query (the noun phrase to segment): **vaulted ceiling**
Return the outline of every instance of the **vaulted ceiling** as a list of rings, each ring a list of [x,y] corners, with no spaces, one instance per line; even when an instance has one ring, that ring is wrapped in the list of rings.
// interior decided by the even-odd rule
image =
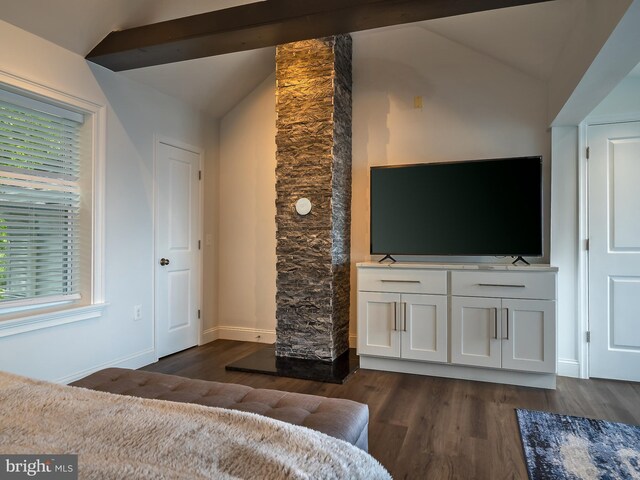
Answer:
[[[172,19],[255,2],[261,0],[44,0],[0,0],[0,18],[76,53],[84,56],[112,31],[125,29]]]
[[[571,31],[573,25],[585,3],[583,0],[561,0],[545,3],[476,13],[469,15],[432,20],[419,24],[424,28],[449,39],[474,49],[484,54],[516,68],[529,75],[544,81],[548,80]]]
[[[394,28],[414,28],[418,26],[504,63],[542,81],[548,80],[566,42],[576,19],[587,0],[557,0],[548,2],[426,21],[411,26]],[[76,53],[83,57],[111,31],[128,28],[254,2],[255,0],[50,0],[0,0],[0,18]],[[215,117],[221,116],[266,78],[274,70],[274,48],[262,49],[145,68],[118,73],[151,86],[206,111]]]

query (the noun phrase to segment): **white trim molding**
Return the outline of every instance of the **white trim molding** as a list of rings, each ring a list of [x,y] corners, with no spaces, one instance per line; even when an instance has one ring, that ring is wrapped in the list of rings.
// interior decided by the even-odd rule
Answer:
[[[260,329],[243,327],[227,326],[216,326],[203,331],[200,337],[200,346],[219,339],[243,341],[263,343],[271,344],[276,342],[276,334],[275,330]],[[349,348],[357,348],[357,335],[349,334]]]
[[[577,314],[578,320],[577,337],[577,349],[580,378],[589,378],[589,351],[585,333],[589,330],[588,289],[588,251],[585,244],[589,234],[588,225],[588,167],[586,153],[588,144],[587,133],[587,122],[582,122],[578,128],[578,236],[578,261],[577,284]]]
[[[586,340],[586,334],[589,330],[589,258],[585,240],[589,238],[588,211],[589,198],[588,193],[588,161],[586,155],[587,149],[589,145],[588,128],[595,125],[636,122],[640,121],[640,113],[634,113],[596,116],[588,118],[578,126],[578,156],[579,160],[578,169],[578,196],[579,221],[578,242],[578,277],[577,281],[578,305],[578,369],[580,378],[589,378],[589,345]],[[568,369],[576,368],[567,365]]]
[[[93,114],[92,144],[93,150],[93,182],[92,195],[93,205],[92,228],[92,279],[91,302],[97,304],[105,302],[105,271],[104,267],[105,257],[105,208],[106,202],[105,198],[106,192],[106,149],[107,127],[107,108],[101,105]]]
[[[640,112],[630,112],[632,113],[618,114],[606,114],[588,117],[584,123],[590,126],[605,124],[636,122],[640,120]]]
[[[108,304],[95,304],[89,306],[66,308],[67,309],[39,313],[34,315],[25,316],[12,320],[0,322],[0,338],[6,337],[46,328],[87,320],[100,317]]]
[[[572,359],[559,359],[557,367],[557,374],[560,376],[579,378],[581,377],[580,367],[580,363],[576,360]]]
[[[122,368],[137,369],[151,364],[157,362],[157,359],[154,348],[150,348],[118,359],[94,366],[84,370],[76,372],[53,381],[56,383],[67,384],[85,377],[93,373],[106,368]]]
[[[155,133],[153,137],[153,215],[152,223],[153,233],[153,244],[152,248],[154,257],[153,266],[153,284],[152,303],[153,335],[154,348],[157,353],[158,343],[158,320],[156,316],[158,281],[158,264],[156,260],[160,256],[157,250],[159,236],[158,223],[159,214],[158,207],[158,152],[160,144],[166,145],[193,153],[198,156],[198,171],[203,172],[205,153],[204,149],[161,134]],[[204,308],[203,304],[204,292],[204,267],[203,262],[204,256],[203,243],[204,221],[204,187],[202,181],[198,183],[199,197],[198,238],[201,243],[201,247],[198,251],[198,303],[197,308],[201,313],[197,318],[198,338],[198,345],[210,342],[212,337],[211,329],[202,331]],[[201,172],[198,180],[203,180]]]
[[[0,70],[0,88],[35,100],[42,101],[81,114],[91,126],[91,159],[87,162],[91,167],[91,239],[90,266],[90,285],[84,287],[89,295],[88,305],[66,305],[44,310],[24,311],[24,315],[19,318],[0,322],[0,336],[6,336],[78,321],[99,317],[105,307],[104,276],[105,243],[104,238],[105,204],[106,127],[107,123],[107,106],[89,101],[66,92],[49,87],[5,71]]]
[[[271,344],[276,342],[276,334],[275,330],[260,329],[243,327],[229,326],[219,326],[209,330],[216,330],[217,339],[219,339],[254,342]]]
[[[199,345],[203,345],[209,343],[218,339],[219,337],[219,332],[218,327],[212,327],[201,332],[199,341]]]

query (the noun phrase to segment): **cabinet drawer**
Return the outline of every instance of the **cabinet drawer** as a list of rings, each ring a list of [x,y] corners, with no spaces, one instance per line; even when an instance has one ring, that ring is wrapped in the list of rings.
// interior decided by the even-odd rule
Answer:
[[[447,294],[447,271],[428,271],[430,270],[395,269],[388,267],[380,268],[362,268],[358,269],[358,291],[386,292],[409,293]]]
[[[556,276],[554,272],[495,272],[474,271],[459,272],[453,271],[451,281],[451,295],[481,297],[535,299],[556,299]]]

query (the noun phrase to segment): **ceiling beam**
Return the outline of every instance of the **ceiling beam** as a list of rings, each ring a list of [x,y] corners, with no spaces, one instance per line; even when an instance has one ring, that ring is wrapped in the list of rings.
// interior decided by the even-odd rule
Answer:
[[[278,45],[290,42],[333,35],[482,11],[542,2],[551,0],[269,0],[110,33],[87,55],[86,59],[115,71],[120,71]]]

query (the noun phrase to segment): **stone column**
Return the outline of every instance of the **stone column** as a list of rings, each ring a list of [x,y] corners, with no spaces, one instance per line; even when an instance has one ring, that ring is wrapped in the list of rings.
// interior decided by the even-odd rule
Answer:
[[[277,235],[276,356],[332,361],[348,349],[350,284],[351,142],[352,41],[348,34],[298,42],[278,46],[276,52],[276,102],[277,118],[276,217]],[[304,196],[312,201],[312,210],[306,217],[295,213],[295,202]]]

